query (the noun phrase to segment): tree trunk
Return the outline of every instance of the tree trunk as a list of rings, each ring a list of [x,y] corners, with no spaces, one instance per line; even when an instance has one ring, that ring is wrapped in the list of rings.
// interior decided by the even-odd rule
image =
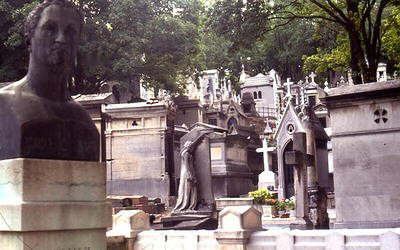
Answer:
[[[76,66],[74,70],[74,82],[75,86],[71,89],[70,90],[72,94],[79,94],[77,93],[84,94],[82,93],[83,89],[84,73],[83,66],[81,60],[82,60],[81,57],[80,53],[78,53],[77,58],[77,62]]]
[[[350,49],[351,55],[350,62],[350,66],[352,70],[352,79],[354,84],[362,84],[363,82],[363,69],[366,68],[363,64],[365,64],[364,54],[362,49],[361,42],[356,32],[354,32],[348,31],[350,42]]]

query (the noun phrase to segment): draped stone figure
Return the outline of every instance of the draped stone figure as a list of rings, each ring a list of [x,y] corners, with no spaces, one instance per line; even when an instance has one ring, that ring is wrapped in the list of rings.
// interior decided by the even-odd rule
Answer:
[[[205,135],[211,131],[206,130],[199,133],[195,139],[186,141],[180,151],[181,161],[180,179],[179,186],[177,203],[174,209],[174,212],[192,211],[195,210],[198,203],[198,187],[196,173],[194,165],[194,152],[196,148],[202,141]]]

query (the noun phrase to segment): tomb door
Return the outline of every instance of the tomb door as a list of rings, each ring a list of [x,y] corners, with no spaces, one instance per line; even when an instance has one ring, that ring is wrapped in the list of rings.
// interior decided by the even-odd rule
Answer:
[[[285,149],[283,152],[284,173],[285,189],[284,187],[285,193],[285,198],[289,198],[295,195],[294,182],[294,166],[286,164],[285,153],[288,151],[292,151],[293,149],[293,141],[290,141],[285,148]]]

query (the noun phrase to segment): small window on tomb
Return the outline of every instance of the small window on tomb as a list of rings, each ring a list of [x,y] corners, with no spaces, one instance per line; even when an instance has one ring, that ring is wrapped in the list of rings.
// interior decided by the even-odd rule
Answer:
[[[136,118],[132,120],[131,125],[132,127],[137,128],[141,127],[142,123],[141,119],[140,118]]]
[[[316,102],[316,97],[312,95],[313,96],[309,96],[308,98],[309,102],[309,104],[311,107],[315,106]]]
[[[236,128],[238,123],[236,119],[232,117],[228,120],[227,124],[227,128],[230,129],[231,127],[235,127]]]
[[[257,99],[257,92],[253,92],[253,98],[256,99]]]
[[[381,108],[377,109],[374,113],[374,119],[375,123],[379,124],[380,123],[386,123],[388,120],[388,114],[387,110]]]
[[[207,90],[208,94],[209,92],[213,92],[213,80],[214,79],[210,78],[208,79]]]
[[[217,119],[213,118],[208,120],[208,124],[212,125],[217,126]]]
[[[262,92],[260,90],[258,93],[258,98],[261,99],[262,99]]]
[[[287,123],[286,129],[288,133],[289,134],[293,134],[295,131],[295,125],[291,123],[289,123],[288,125]]]
[[[322,118],[318,118],[320,122],[324,129],[325,128],[327,127],[326,122],[326,117],[320,117]]]

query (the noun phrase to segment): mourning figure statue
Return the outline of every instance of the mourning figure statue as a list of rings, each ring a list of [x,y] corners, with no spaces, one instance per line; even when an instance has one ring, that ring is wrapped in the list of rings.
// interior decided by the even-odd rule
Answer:
[[[67,88],[74,68],[83,21],[82,16],[74,4],[66,0],[45,0],[30,13],[25,23],[25,37],[30,57],[27,75],[19,81],[10,84],[0,90],[0,160],[20,157],[33,158],[71,160],[98,161],[99,157],[99,135],[90,117],[82,107],[72,100]]]
[[[199,135],[192,140],[187,140],[184,144],[180,151],[181,161],[180,179],[179,186],[177,202],[173,212],[184,212],[193,211],[196,209],[198,202],[198,188],[194,164],[194,153],[197,147],[202,141],[206,133],[210,132],[205,132],[199,133]]]

